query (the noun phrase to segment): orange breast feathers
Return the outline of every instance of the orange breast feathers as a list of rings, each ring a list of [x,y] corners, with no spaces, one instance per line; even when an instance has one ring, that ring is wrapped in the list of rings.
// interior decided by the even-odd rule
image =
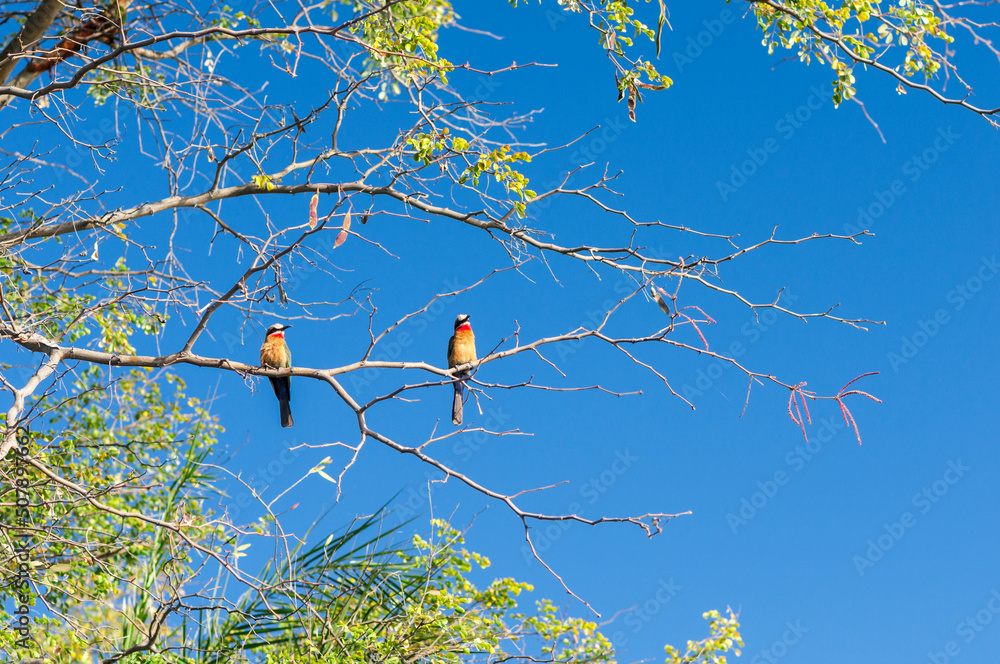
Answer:
[[[470,325],[467,323],[455,331],[453,348],[449,358],[449,368],[477,360],[477,356],[475,346],[475,339]]]
[[[261,364],[277,368],[288,368],[291,364],[290,353],[282,335],[278,334],[273,334],[266,339],[260,350]]]

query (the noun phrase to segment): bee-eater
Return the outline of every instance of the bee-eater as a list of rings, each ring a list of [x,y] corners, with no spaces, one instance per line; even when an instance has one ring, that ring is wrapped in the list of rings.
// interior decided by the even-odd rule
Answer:
[[[292,364],[291,352],[284,338],[284,331],[292,326],[278,323],[271,326],[267,329],[265,341],[261,347],[260,352],[261,365],[276,368],[290,368]],[[281,427],[293,427],[293,421],[290,406],[290,377],[269,377],[270,381],[280,406]]]
[[[459,314],[456,319],[454,325],[454,335],[450,338],[448,346],[448,364],[450,368],[468,363],[477,360],[474,335],[469,321],[470,316],[466,314]],[[454,384],[455,393],[453,402],[452,417],[453,424],[457,426],[461,425],[463,420],[463,398],[465,386],[465,380],[457,380]],[[471,372],[464,372],[456,374],[455,378],[467,378]]]

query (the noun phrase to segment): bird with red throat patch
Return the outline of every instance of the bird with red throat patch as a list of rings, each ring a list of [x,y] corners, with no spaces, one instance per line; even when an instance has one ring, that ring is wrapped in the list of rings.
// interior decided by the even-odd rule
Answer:
[[[267,330],[265,340],[260,350],[261,365],[265,367],[278,368],[290,368],[292,364],[292,356],[284,337],[284,332],[292,326],[278,323],[270,326]],[[290,377],[268,377],[279,402],[281,427],[287,427],[294,426],[290,406]]]
[[[454,325],[454,334],[449,340],[447,357],[449,368],[459,366],[477,360],[475,345],[475,339],[468,314],[459,314],[456,319]],[[456,380],[454,384],[454,393],[452,413],[452,420],[454,425],[459,426],[463,423],[463,398],[466,385],[466,380]],[[464,371],[454,374],[456,378],[464,379],[470,376],[472,371]]]

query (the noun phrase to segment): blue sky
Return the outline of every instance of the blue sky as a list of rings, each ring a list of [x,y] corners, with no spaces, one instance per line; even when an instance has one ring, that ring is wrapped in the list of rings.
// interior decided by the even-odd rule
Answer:
[[[511,9],[505,2],[456,2],[463,25],[503,37],[453,30],[441,39],[444,56],[485,69],[532,62],[559,64],[485,78],[458,72],[452,82],[471,95],[478,89],[518,111],[545,109],[525,128],[525,142],[561,145],[597,129],[571,148],[543,156],[524,169],[538,191],[581,161],[597,162],[573,181],[583,184],[609,164],[632,217],[740,236],[740,246],[765,239],[777,223],[782,239],[871,228],[860,245],[836,240],[766,248],[722,267],[723,282],[758,302],[773,300],[782,288],[790,308],[818,312],[837,304],[840,316],[886,321],[863,331],[833,321],[761,317],[713,293],[688,286],[681,292],[718,322],[703,331],[715,350],[740,342],[744,365],[828,395],[865,372],[880,372],[856,384],[883,402],[854,397],[848,403],[864,438],[861,446],[832,403],[814,403],[808,444],[788,416],[786,391],[758,385],[742,418],[746,377],[705,357],[666,348],[639,352],[691,398],[695,411],[671,396],[653,376],[592,340],[550,355],[567,377],[526,354],[484,366],[480,378],[494,383],[534,380],[561,387],[595,384],[637,396],[490,389],[481,414],[467,404],[466,420],[531,435],[450,439],[428,449],[485,485],[510,493],[560,482],[558,488],[524,497],[522,505],[551,513],[577,509],[588,518],[691,511],[650,540],[635,526],[532,525],[536,544],[546,561],[601,614],[622,661],[663,660],[662,645],[707,635],[703,610],[738,610],[746,645],[742,662],[982,662],[1000,649],[1000,581],[995,479],[1000,471],[997,430],[1000,299],[997,133],[983,119],[916,93],[897,95],[889,79],[858,71],[859,91],[886,142],[852,103],[833,109],[829,70],[767,55],[753,22],[724,2],[673,4],[659,65],[676,83],[666,92],[647,95],[634,124],[616,98],[611,68],[582,17],[551,14],[554,2]],[[476,291],[449,299],[398,330],[374,356],[443,363],[454,315],[471,313],[481,355],[520,327],[523,340],[565,332],[585,323],[621,286],[613,274],[598,280],[576,261],[557,259],[496,276]],[[354,230],[387,247],[398,260],[352,238],[335,255],[340,279],[308,278],[301,293],[337,301],[361,281],[374,290],[380,330],[437,294],[470,284],[510,260],[480,231],[451,222],[379,218]],[[398,495],[394,519],[432,513],[469,529],[468,544],[495,564],[481,579],[512,575],[581,616],[591,614],[526,552],[521,523],[509,510],[452,481],[427,495],[428,467],[370,441],[344,482],[342,499],[324,523],[334,528]],[[239,376],[181,368],[194,393],[216,394],[230,470],[268,479],[274,496],[328,455],[340,465],[349,459],[342,448],[287,450],[297,444],[356,443],[356,422],[320,381],[293,380],[294,429],[280,430],[272,391],[261,382],[252,396]],[[368,343],[366,315],[320,324],[297,321],[288,336],[298,366],[333,367],[356,360]],[[532,212],[532,223],[564,243],[628,242],[629,224],[572,199]],[[449,424],[450,387],[423,391],[417,404],[387,404],[371,413],[374,423],[403,442],[417,443]],[[220,240],[209,261],[203,248],[214,231],[204,217],[184,220],[192,264],[216,286],[230,285],[242,270]],[[301,532],[333,499],[334,487],[314,475],[286,496],[287,524]],[[259,338],[249,333],[244,348],[221,332],[239,325],[237,312],[221,311],[196,352],[256,362]],[[644,244],[663,255],[723,255],[725,244],[654,228]],[[341,146],[361,147],[396,130],[393,108],[346,121]],[[997,89],[996,63],[960,39],[961,64],[980,92]],[[612,328],[623,333],[655,331],[664,321],[656,306],[636,300]],[[344,382],[360,399],[424,377],[387,371]],[[163,184],[122,160],[114,173],[149,199],[165,195]],[[274,217],[305,214],[307,201],[263,197],[260,204]],[[307,87],[274,74],[271,91],[301,95],[299,111],[313,102]],[[249,224],[261,224],[258,204],[240,200],[222,209]],[[732,178],[748,159],[752,176]]]
[[[487,68],[534,61],[560,65],[484,79],[456,74],[454,83],[525,110],[545,108],[526,129],[526,141],[559,145],[600,127],[575,147],[537,160],[525,171],[540,190],[590,152],[596,174],[609,162],[633,216],[739,236],[742,244],[764,239],[778,223],[780,238],[848,232],[866,222],[874,233],[859,246],[836,240],[760,250],[723,268],[722,279],[758,301],[771,301],[782,287],[796,309],[818,312],[838,303],[841,316],[887,321],[863,331],[827,320],[755,319],[747,309],[688,286],[686,295],[719,322],[705,331],[714,349],[742,342],[746,365],[830,395],[862,372],[880,372],[856,385],[883,399],[880,405],[857,396],[848,402],[864,438],[861,447],[831,403],[813,404],[808,445],[786,412],[787,393],[771,386],[756,387],[743,417],[746,377],[709,359],[667,348],[644,354],[678,386],[692,389],[693,412],[652,377],[591,340],[558,359],[567,379],[527,356],[483,368],[484,381],[542,380],[557,386],[601,384],[616,391],[643,390],[640,397],[493,390],[481,416],[467,405],[467,418],[533,434],[442,443],[436,454],[489,486],[510,492],[565,481],[556,489],[527,497],[525,505],[553,512],[579,505],[585,517],[690,511],[651,540],[631,526],[533,526],[542,556],[601,614],[622,661],[663,658],[662,645],[706,635],[702,611],[730,606],[739,612],[746,644],[743,660],[754,662],[982,662],[1000,646],[1000,574],[997,570],[996,443],[998,325],[997,133],[981,118],[914,93],[900,97],[885,77],[858,72],[860,96],[887,139],[885,144],[854,103],[835,109],[829,98],[830,70],[768,56],[753,25],[719,2],[671,6],[673,31],[665,34],[660,64],[676,83],[668,92],[647,95],[634,125],[616,99],[610,66],[580,18],[553,22],[545,7],[508,8],[504,3],[457,3],[464,25],[503,36],[501,41],[453,30],[441,42],[452,60]],[[553,260],[557,284],[537,260],[520,275],[508,272],[428,313],[388,355],[441,361],[455,314],[471,313],[481,353],[514,331],[516,319],[526,339],[570,330],[615,293],[615,277],[597,280],[574,262]],[[369,224],[360,231],[403,257],[393,261],[351,241],[341,260],[344,288],[371,276],[383,325],[455,284],[469,284],[506,260],[497,247],[470,229],[436,221]],[[321,384],[298,380],[293,386],[296,428],[282,433],[269,390],[219,403],[232,442],[251,439],[233,467],[261,467],[290,443],[354,441],[351,423]],[[468,545],[492,557],[491,575],[514,575],[578,614],[588,615],[526,551],[520,523],[510,512],[453,482],[433,488],[433,514],[471,527]],[[376,507],[398,490],[400,516],[426,510],[427,468],[370,443],[348,477],[331,525]],[[317,330],[302,322],[288,335],[299,365],[329,366],[347,361],[364,346],[366,321],[354,317]],[[572,200],[536,212],[535,223],[565,243],[627,237],[628,225]],[[449,396],[443,388],[425,394],[420,405],[392,406],[373,416],[399,438],[414,442],[447,423]],[[666,255],[721,254],[725,246],[663,231],[646,242]],[[304,524],[330,489],[317,478],[289,497]],[[636,305],[617,329],[653,330],[661,321],[653,305]],[[981,52],[962,61],[984,92],[996,82],[995,66]],[[718,185],[755,154],[760,162],[755,173],[723,196]],[[305,451],[274,482],[299,475],[330,450]],[[400,377],[386,372],[359,393],[399,383]],[[705,47],[689,62],[679,56],[700,36]],[[348,123],[346,129],[360,145],[369,127]],[[221,378],[227,395],[244,391],[234,378]]]

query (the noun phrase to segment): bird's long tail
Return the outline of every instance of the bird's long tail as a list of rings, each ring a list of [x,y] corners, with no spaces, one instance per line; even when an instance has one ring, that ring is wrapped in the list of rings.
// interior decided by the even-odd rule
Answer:
[[[280,402],[280,406],[281,426],[286,428],[290,427],[294,424],[290,408],[290,404],[288,400],[282,399]]]
[[[271,378],[271,383],[279,403],[280,410],[281,426],[286,428],[294,425],[290,407],[290,378]]]
[[[465,381],[458,381],[454,383],[454,393],[452,413],[452,420],[454,425],[459,426],[463,423],[463,399],[465,387]]]

